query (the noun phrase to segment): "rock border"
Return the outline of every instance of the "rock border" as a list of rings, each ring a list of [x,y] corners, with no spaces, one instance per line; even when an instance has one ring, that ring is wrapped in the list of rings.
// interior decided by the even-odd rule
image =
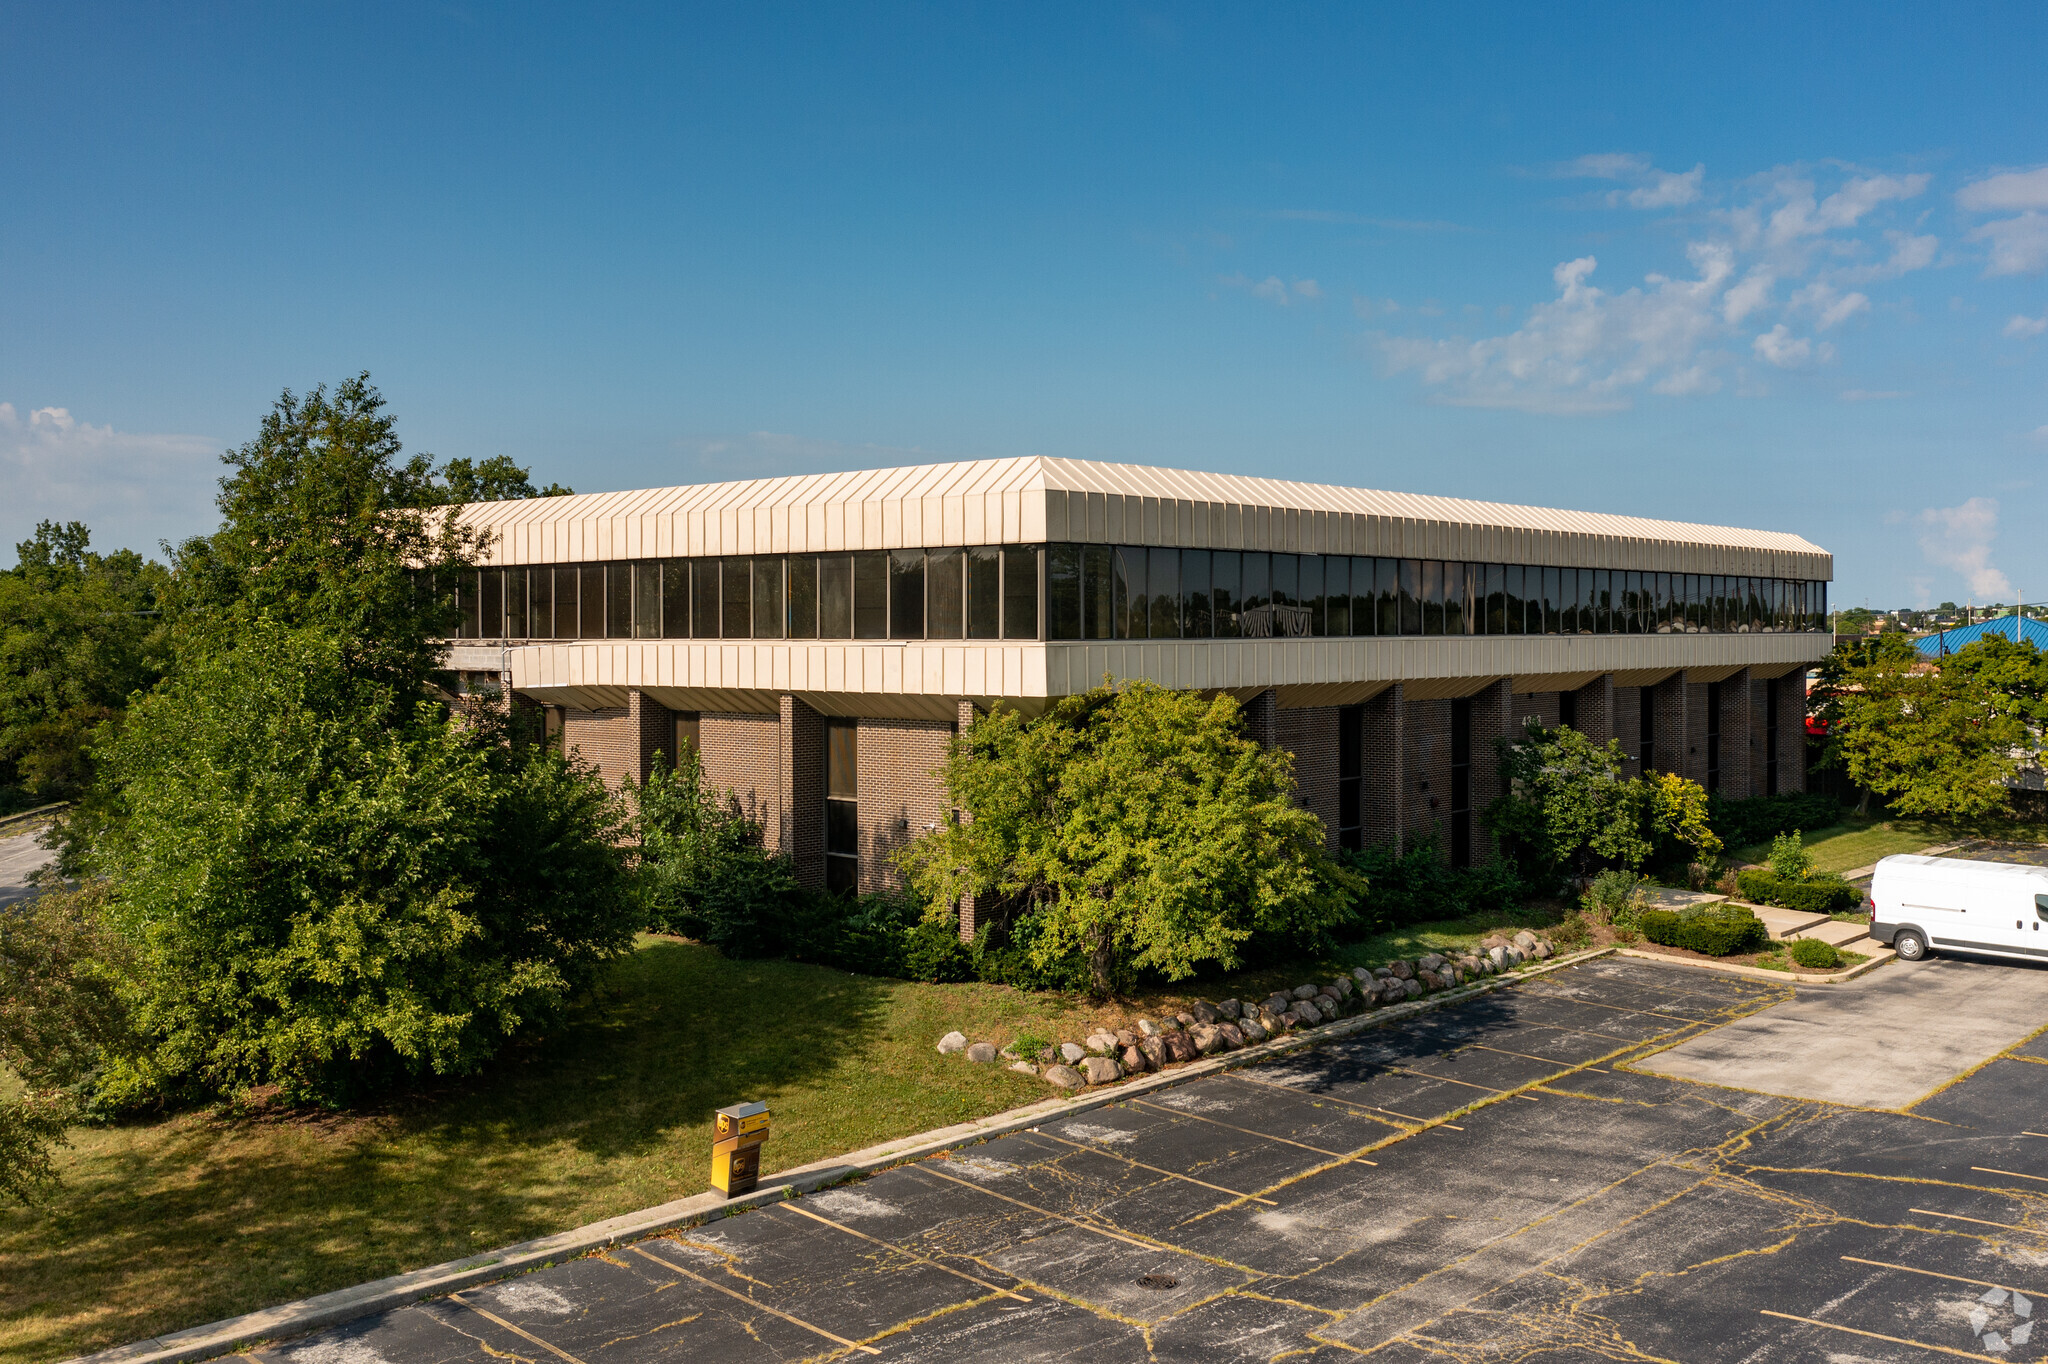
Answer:
[[[61,1364],[192,1364],[523,1273],[592,1252],[793,1198],[947,1150],[1006,1135],[1352,1035],[1617,952],[1611,945],[1534,962],[1460,986],[1290,1033],[1234,1051],[1015,1108],[985,1118],[929,1131],[776,1174],[777,1182],[731,1200],[709,1192],[593,1223],[568,1231],[73,1358]]]

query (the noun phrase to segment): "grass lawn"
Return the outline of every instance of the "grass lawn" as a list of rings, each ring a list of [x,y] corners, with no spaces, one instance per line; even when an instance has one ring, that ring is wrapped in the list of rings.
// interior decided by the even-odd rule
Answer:
[[[1839,824],[1804,835],[1805,846],[1814,853],[1816,871],[1838,873],[1873,864],[1885,856],[1915,852],[1951,840],[1956,836],[1940,826],[1919,821],[1856,815],[1850,812]],[[1729,861],[1765,863],[1771,850],[1768,842],[1731,850]]]
[[[951,1028],[1001,1044],[1022,1035],[1069,1040],[1198,998],[1254,997],[1346,968],[1475,943],[1489,932],[1552,920],[1542,906],[1505,917],[1419,925],[1348,946],[1334,959],[1201,981],[1115,1005],[978,984],[925,986],[782,962],[733,962],[698,944],[649,937],[611,972],[605,991],[553,1036],[512,1047],[482,1076],[405,1095],[370,1113],[209,1110],[77,1131],[60,1160],[64,1185],[38,1210],[0,1205],[0,1364],[49,1361],[489,1249],[704,1191],[713,1109],[736,1101],[764,1099],[774,1114],[763,1174],[1050,1096],[1042,1080],[937,1054],[933,1044]]]

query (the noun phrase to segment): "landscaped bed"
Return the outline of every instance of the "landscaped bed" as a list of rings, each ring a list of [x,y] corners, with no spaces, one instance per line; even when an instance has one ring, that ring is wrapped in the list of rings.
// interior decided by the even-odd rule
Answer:
[[[42,1209],[0,1208],[0,1362],[49,1361],[462,1256],[701,1192],[707,1187],[711,1112],[721,1105],[758,1098],[771,1106],[774,1134],[764,1153],[763,1174],[1053,1096],[1046,1080],[938,1053],[934,1043],[952,1029],[977,1039],[1075,1038],[1188,1009],[1197,999],[1257,999],[1275,990],[1432,951],[1474,950],[1487,935],[1542,925],[1554,916],[1543,905],[1509,915],[1418,925],[1353,944],[1327,960],[1242,972],[1105,1004],[984,984],[920,985],[777,961],[732,961],[697,943],[649,936],[609,974],[604,996],[553,1036],[514,1047],[476,1081],[428,1087],[346,1116],[255,1104],[77,1130],[58,1158],[64,1182]]]

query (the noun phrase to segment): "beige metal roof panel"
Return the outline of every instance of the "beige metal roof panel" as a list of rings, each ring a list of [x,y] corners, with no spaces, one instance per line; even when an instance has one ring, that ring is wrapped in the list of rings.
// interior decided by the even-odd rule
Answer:
[[[1054,539],[1343,553],[1832,578],[1831,555],[1790,533],[1094,461],[1023,457],[474,504],[463,509],[462,521],[499,531],[496,559],[510,564],[578,558],[834,551]]]

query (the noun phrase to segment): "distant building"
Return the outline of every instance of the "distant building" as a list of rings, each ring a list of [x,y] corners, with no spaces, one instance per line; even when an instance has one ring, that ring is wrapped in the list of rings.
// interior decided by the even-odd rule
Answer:
[[[460,586],[466,622],[447,659],[462,685],[500,685],[609,776],[644,778],[656,757],[695,742],[711,783],[735,791],[810,884],[871,888],[894,882],[890,853],[950,814],[936,771],[957,728],[998,702],[1031,714],[1112,676],[1238,696],[1255,736],[1294,751],[1303,802],[1323,818],[1333,845],[1360,846],[1434,835],[1456,863],[1492,855],[1474,816],[1498,794],[1493,742],[1532,716],[1620,740],[1636,766],[1681,772],[1732,796],[1804,789],[1805,670],[1827,654],[1829,554],[1793,535],[1095,462],[1025,458],[471,505],[463,519],[496,533],[488,566]]]
[[[1992,636],[2025,641],[2048,650],[2048,626],[2039,621],[2007,614],[1966,625],[1942,629],[1913,641],[1915,648],[1923,655],[1931,658],[1943,656],[1978,640]]]

